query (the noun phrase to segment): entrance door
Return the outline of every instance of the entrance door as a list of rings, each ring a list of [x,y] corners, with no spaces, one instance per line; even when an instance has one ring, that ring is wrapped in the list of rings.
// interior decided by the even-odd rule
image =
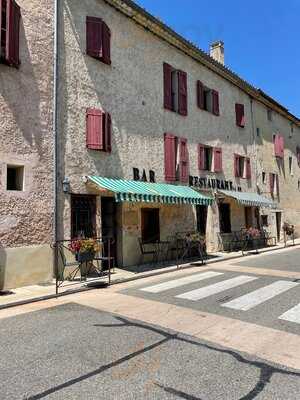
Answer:
[[[117,247],[116,242],[116,204],[114,198],[110,197],[101,197],[101,213],[102,237],[105,243],[104,248],[104,255],[107,256],[108,254],[108,246],[107,239],[112,239],[111,244],[110,253],[112,257],[116,260],[116,251]]]
[[[231,219],[230,204],[224,203],[220,204],[219,203],[219,208],[220,228],[220,232],[223,233],[231,233]]]
[[[142,242],[147,243],[152,243],[160,240],[160,230],[159,213],[159,209],[157,208],[142,208],[141,211],[141,226]]]
[[[245,207],[245,226],[248,230],[251,226],[252,228],[253,223],[252,216],[252,208],[250,207]]]
[[[277,236],[277,240],[280,241],[281,225],[281,214],[283,213],[279,212],[276,212],[276,226]]]
[[[82,237],[96,237],[96,196],[92,195],[71,195],[71,238]]]
[[[205,235],[206,233],[207,215],[207,206],[202,205],[198,205],[196,206],[197,222],[197,231],[201,234]]]

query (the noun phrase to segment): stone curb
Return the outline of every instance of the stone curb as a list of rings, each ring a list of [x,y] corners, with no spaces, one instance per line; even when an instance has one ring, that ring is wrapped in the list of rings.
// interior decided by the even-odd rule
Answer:
[[[19,306],[37,302],[43,301],[78,293],[94,290],[98,288],[92,287],[82,287],[77,289],[67,291],[62,293],[57,294],[51,294],[25,300],[21,300],[7,304],[0,305],[0,311],[6,309]],[[136,280],[143,279],[150,277],[162,275],[168,273],[179,270],[193,268],[201,265],[188,263],[186,264],[181,264],[178,270],[177,266],[172,266],[168,268],[162,269],[145,274],[116,280],[110,284],[112,285],[119,284],[129,282]],[[239,254],[235,255],[224,258],[220,257],[219,259],[212,259],[207,261],[204,266],[224,261],[228,261],[240,258],[243,258],[250,254],[248,253],[244,255]],[[300,247],[300,243],[293,245],[287,245],[286,247],[282,246],[270,249],[263,249],[257,254],[270,253],[275,251]],[[251,254],[256,254],[252,252]]]

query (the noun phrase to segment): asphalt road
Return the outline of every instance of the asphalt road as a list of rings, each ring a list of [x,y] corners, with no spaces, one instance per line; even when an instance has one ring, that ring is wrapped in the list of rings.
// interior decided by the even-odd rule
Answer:
[[[102,399],[106,400],[145,399],[232,400],[300,400],[300,370],[293,370],[247,354],[156,326],[133,320],[75,303],[69,303],[0,320],[0,400],[73,399]],[[278,319],[280,315],[300,303],[300,284],[290,279],[271,276],[263,276],[235,271],[217,271],[210,267],[209,271],[220,273],[208,279],[153,293],[141,290],[151,286],[145,278],[130,289],[122,289],[121,292],[142,302],[144,298],[154,300],[154,304],[163,303],[180,305],[184,309],[191,308],[276,329],[284,334],[288,332],[300,335],[299,324]],[[221,307],[226,303],[279,281],[294,282],[290,289],[246,311]],[[227,281],[245,274],[253,279],[248,282],[195,301],[175,296]],[[293,250],[286,266],[286,252],[256,258],[264,267],[274,265],[287,270],[297,262],[298,252]],[[238,263],[246,266],[254,260],[254,256]],[[173,279],[162,276],[158,283],[168,282]],[[101,307],[101,291],[99,291],[99,307]]]

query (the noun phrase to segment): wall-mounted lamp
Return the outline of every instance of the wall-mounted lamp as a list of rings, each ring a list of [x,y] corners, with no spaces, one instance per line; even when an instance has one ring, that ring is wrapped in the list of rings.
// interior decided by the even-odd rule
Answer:
[[[65,177],[62,183],[63,187],[63,192],[66,193],[70,193],[70,179],[67,177]]]

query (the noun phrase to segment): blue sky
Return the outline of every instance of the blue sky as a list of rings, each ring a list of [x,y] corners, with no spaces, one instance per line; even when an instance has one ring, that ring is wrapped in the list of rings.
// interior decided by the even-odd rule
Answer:
[[[203,50],[208,51],[210,42],[217,40],[223,40],[225,44],[225,64],[243,78],[255,86],[260,88],[291,111],[295,115],[300,117],[300,24],[300,0],[253,0],[249,1],[227,0],[204,1],[198,0],[135,0],[138,4],[155,16],[159,18],[177,32],[194,43]]]

